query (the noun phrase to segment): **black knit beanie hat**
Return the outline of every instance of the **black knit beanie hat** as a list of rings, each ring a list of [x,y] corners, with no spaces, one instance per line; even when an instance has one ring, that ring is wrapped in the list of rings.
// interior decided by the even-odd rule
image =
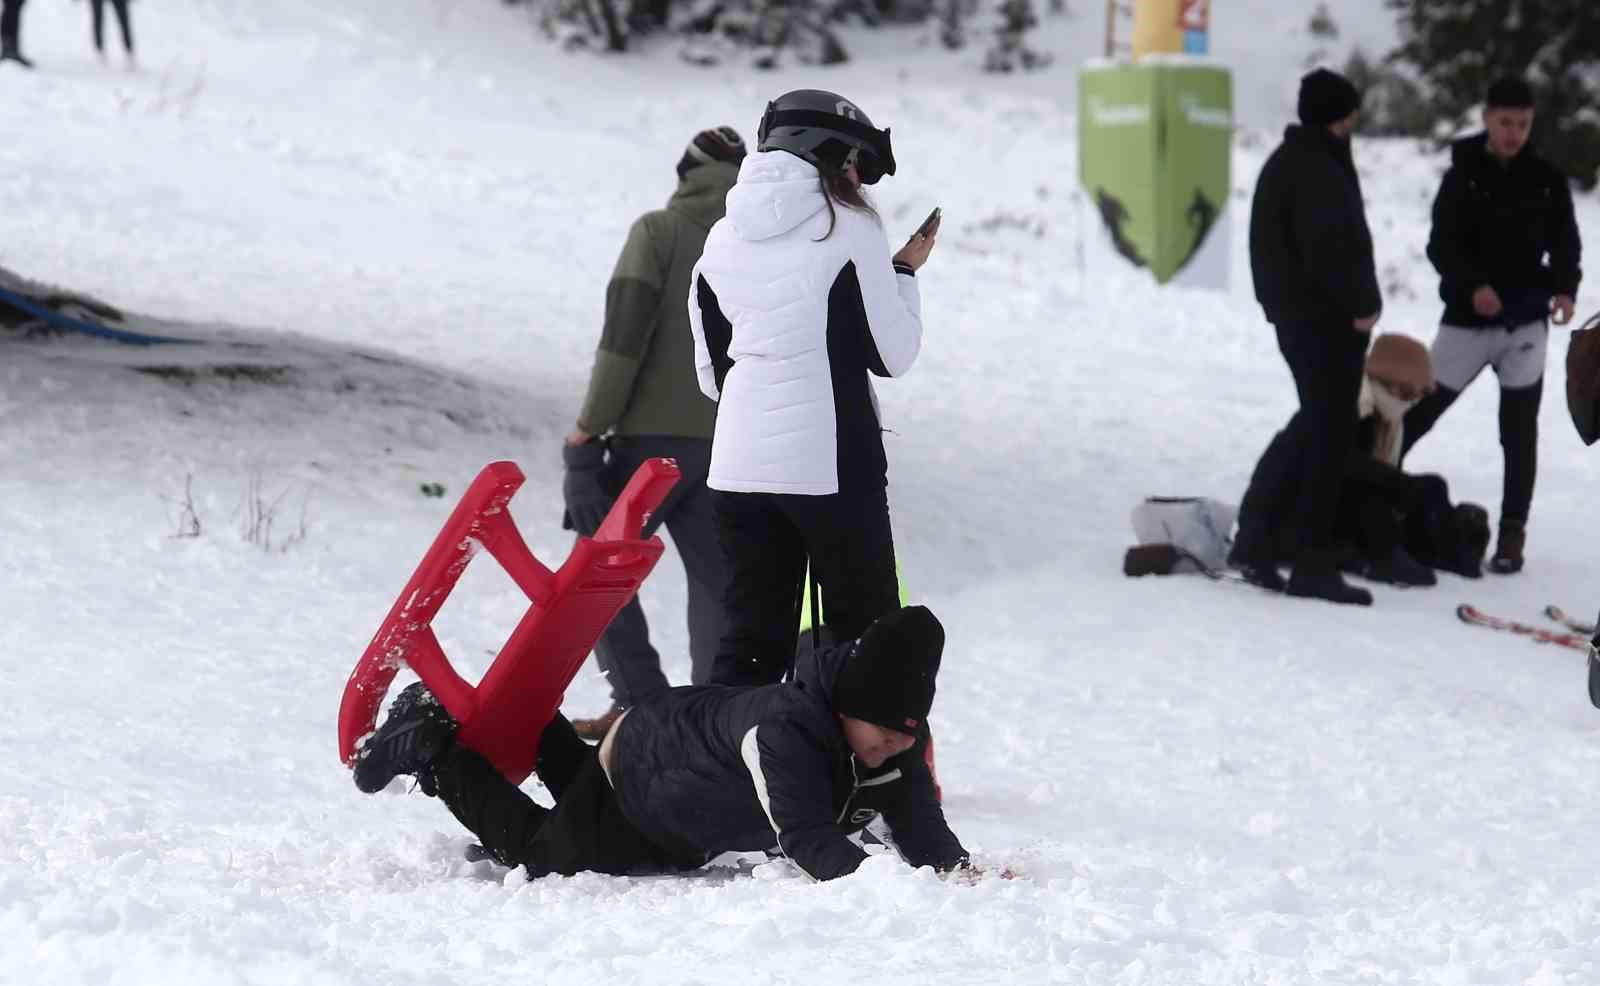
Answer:
[[[1535,106],[1534,94],[1531,86],[1522,78],[1511,76],[1497,78],[1488,88],[1485,101],[1486,108],[1530,109]]]
[[[925,606],[914,606],[898,610],[875,621],[857,641],[836,682],[833,695],[835,712],[914,736],[921,728],[932,705],[945,638],[943,626]]]
[[[1352,83],[1342,75],[1324,68],[1319,68],[1301,78],[1298,100],[1298,115],[1301,122],[1307,126],[1322,127],[1343,119],[1361,107],[1361,95]]]
[[[676,167],[678,177],[681,181],[687,172],[701,164],[717,161],[738,165],[746,155],[745,145],[741,137],[732,127],[722,126],[701,131],[691,140]]]

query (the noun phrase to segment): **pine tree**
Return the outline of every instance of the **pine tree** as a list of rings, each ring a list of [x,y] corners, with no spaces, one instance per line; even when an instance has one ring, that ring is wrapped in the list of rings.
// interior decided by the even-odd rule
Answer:
[[[857,24],[871,28],[889,24],[931,24],[941,42],[951,49],[965,46],[969,24],[983,12],[992,14],[994,42],[985,57],[985,68],[1004,71],[1048,65],[1050,57],[1027,46],[1027,36],[1038,23],[1033,0],[504,0],[509,4],[524,5],[547,36],[565,48],[625,52],[652,35],[671,34],[683,39],[682,57],[693,63],[708,66],[740,61],[758,68],[775,68],[788,62],[829,66],[850,58],[837,27],[842,24]],[[1068,14],[1067,0],[1047,0],[1050,13]]]
[[[998,0],[993,11],[993,42],[985,54],[983,69],[990,72],[1010,72],[1018,68],[1029,70],[1050,65],[1051,55],[1032,49],[1027,43],[1027,35],[1039,24],[1032,0]]]
[[[1490,82],[1503,75],[1521,75],[1533,85],[1537,95],[1535,143],[1546,157],[1589,190],[1600,180],[1600,3],[1595,0],[1385,0],[1397,14],[1403,44],[1389,57],[1413,69],[1423,81],[1427,103],[1435,116],[1453,126],[1468,125]]]

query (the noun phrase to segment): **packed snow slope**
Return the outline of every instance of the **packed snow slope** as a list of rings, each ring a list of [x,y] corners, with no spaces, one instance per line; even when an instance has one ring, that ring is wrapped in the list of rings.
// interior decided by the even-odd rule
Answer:
[[[862,60],[834,70],[692,69],[665,47],[622,59],[558,53],[535,38],[524,11],[483,0],[175,0],[134,6],[143,70],[95,63],[83,5],[30,3],[23,40],[39,71],[0,67],[0,267],[99,296],[199,344],[148,348],[0,332],[0,848],[0,984],[688,983],[1501,984],[1600,983],[1600,893],[1592,861],[1600,787],[1600,715],[1583,698],[1583,655],[1456,623],[1458,601],[1535,622],[1545,602],[1589,615],[1600,602],[1591,525],[1600,464],[1573,436],[1559,398],[1564,335],[1553,334],[1540,480],[1524,575],[1405,591],[1379,586],[1368,611],[1295,601],[1195,578],[1126,580],[1118,570],[1132,506],[1149,493],[1239,497],[1256,455],[1293,408],[1292,385],[1251,296],[1242,236],[1254,174],[1290,110],[1311,3],[1215,4],[1216,49],[1236,67],[1241,121],[1234,166],[1232,290],[1161,290],[1135,271],[1088,271],[1078,259],[1094,236],[1075,186],[1074,65],[1099,50],[1102,21],[1091,3],[1046,23],[1057,66],[1030,78],[994,79],[912,31],[851,37]],[[947,223],[921,283],[928,331],[917,367],[882,387],[898,548],[914,595],[942,616],[950,636],[934,719],[948,816],[981,865],[1017,874],[956,886],[884,858],[840,882],[813,885],[784,865],[737,859],[689,878],[524,878],[462,857],[468,839],[438,803],[404,787],[361,797],[335,754],[335,717],[345,677],[460,492],[486,461],[515,459],[529,476],[512,509],[541,559],[562,559],[557,444],[580,403],[611,264],[631,219],[666,200],[680,148],[698,127],[731,122],[750,136],[766,99],[800,85],[844,91],[894,131],[902,172],[873,191],[891,233],[902,237],[936,203]],[[1406,141],[1357,144],[1387,297],[1383,328],[1430,338],[1437,310],[1423,244],[1442,155]],[[1494,382],[1484,380],[1416,451],[1413,465],[1447,474],[1457,497],[1499,507]],[[480,558],[440,617],[440,639],[465,674],[480,673],[527,604],[504,575]],[[670,675],[686,679],[682,576],[670,554],[643,593]],[[1350,42],[1385,36],[1381,3],[1338,4]],[[607,690],[591,669],[568,692],[570,713],[599,711]],[[1579,219],[1600,238],[1600,203],[1583,198]]]

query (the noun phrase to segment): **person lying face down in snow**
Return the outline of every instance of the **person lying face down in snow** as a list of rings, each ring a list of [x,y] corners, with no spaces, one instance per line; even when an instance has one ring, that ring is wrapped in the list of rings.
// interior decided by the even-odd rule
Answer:
[[[542,734],[536,771],[557,800],[553,810],[537,804],[477,753],[453,742],[457,725],[419,681],[400,692],[382,725],[363,746],[354,771],[358,789],[375,793],[400,774],[415,775],[424,794],[439,797],[498,863],[526,867],[529,877],[590,871],[622,875],[690,870],[727,851],[779,851],[817,881],[852,874],[868,854],[849,837],[881,814],[901,855],[914,866],[930,865],[941,871],[968,867],[968,855],[947,824],[924,758],[909,751],[926,725],[944,644],[944,628],[927,608],[901,608],[873,622],[859,640],[801,655],[794,682],[759,686],[687,686],[668,689],[634,706],[615,722],[597,749],[583,742],[559,713]]]

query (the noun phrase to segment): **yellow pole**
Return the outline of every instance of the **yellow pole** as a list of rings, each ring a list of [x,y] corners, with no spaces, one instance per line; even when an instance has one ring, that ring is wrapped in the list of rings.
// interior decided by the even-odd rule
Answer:
[[[1147,54],[1180,52],[1184,50],[1181,17],[1180,0],[1136,0],[1134,16],[1133,58],[1138,59]]]

